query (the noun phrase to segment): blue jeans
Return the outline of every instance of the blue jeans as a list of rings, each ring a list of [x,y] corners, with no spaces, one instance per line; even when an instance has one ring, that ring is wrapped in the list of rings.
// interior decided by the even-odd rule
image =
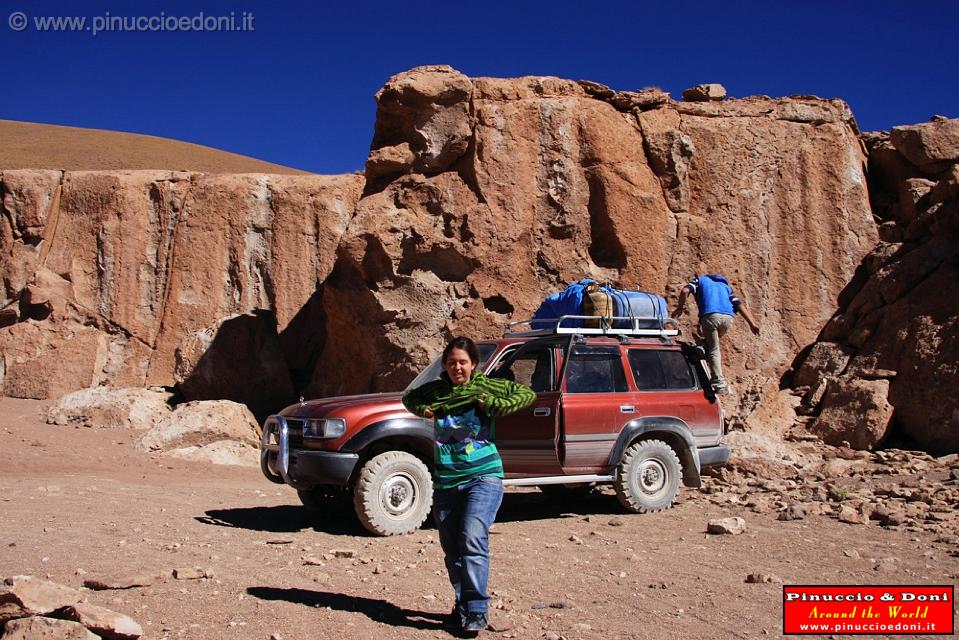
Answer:
[[[501,478],[483,475],[451,489],[437,489],[434,493],[433,511],[449,577],[455,593],[457,607],[468,613],[487,613],[489,597],[487,590],[490,560],[489,549],[489,529],[494,521],[503,498],[503,486]]]

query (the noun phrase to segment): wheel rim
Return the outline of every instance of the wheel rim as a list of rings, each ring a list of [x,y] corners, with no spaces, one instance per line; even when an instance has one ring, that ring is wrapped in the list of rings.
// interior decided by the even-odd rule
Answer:
[[[652,459],[648,459],[641,462],[638,468],[637,479],[640,490],[645,494],[650,495],[654,495],[661,492],[666,488],[668,481],[668,472],[664,464],[658,460]]]
[[[416,486],[412,477],[405,473],[397,473],[386,479],[380,491],[380,500],[386,512],[393,517],[398,517],[406,514],[412,507],[416,499]]]

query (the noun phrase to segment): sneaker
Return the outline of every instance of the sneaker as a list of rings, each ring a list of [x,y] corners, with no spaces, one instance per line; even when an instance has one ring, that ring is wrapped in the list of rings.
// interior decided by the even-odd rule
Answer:
[[[465,623],[463,626],[463,630],[469,632],[479,632],[487,629],[488,625],[487,613],[470,612],[467,615]]]
[[[447,617],[445,621],[445,626],[454,630],[462,630],[466,623],[466,612],[460,603],[456,603]]]

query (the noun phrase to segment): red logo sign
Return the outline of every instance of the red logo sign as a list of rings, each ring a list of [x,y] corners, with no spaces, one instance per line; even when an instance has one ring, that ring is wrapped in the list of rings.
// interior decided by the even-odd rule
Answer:
[[[783,634],[797,634],[902,635],[950,635],[954,633],[954,586],[902,585],[837,586],[833,585],[792,585],[783,587]]]

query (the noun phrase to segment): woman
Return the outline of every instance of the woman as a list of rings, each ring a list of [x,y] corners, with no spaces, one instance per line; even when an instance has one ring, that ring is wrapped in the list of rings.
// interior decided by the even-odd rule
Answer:
[[[487,628],[489,556],[488,533],[503,498],[503,466],[494,442],[494,417],[511,413],[530,405],[535,399],[535,393],[527,387],[507,380],[488,378],[478,370],[479,356],[475,343],[470,338],[460,337],[449,342],[443,353],[444,372],[439,379],[409,391],[402,399],[409,412],[434,420],[434,493],[433,510],[449,576],[456,598],[451,621],[465,631],[477,632]]]

